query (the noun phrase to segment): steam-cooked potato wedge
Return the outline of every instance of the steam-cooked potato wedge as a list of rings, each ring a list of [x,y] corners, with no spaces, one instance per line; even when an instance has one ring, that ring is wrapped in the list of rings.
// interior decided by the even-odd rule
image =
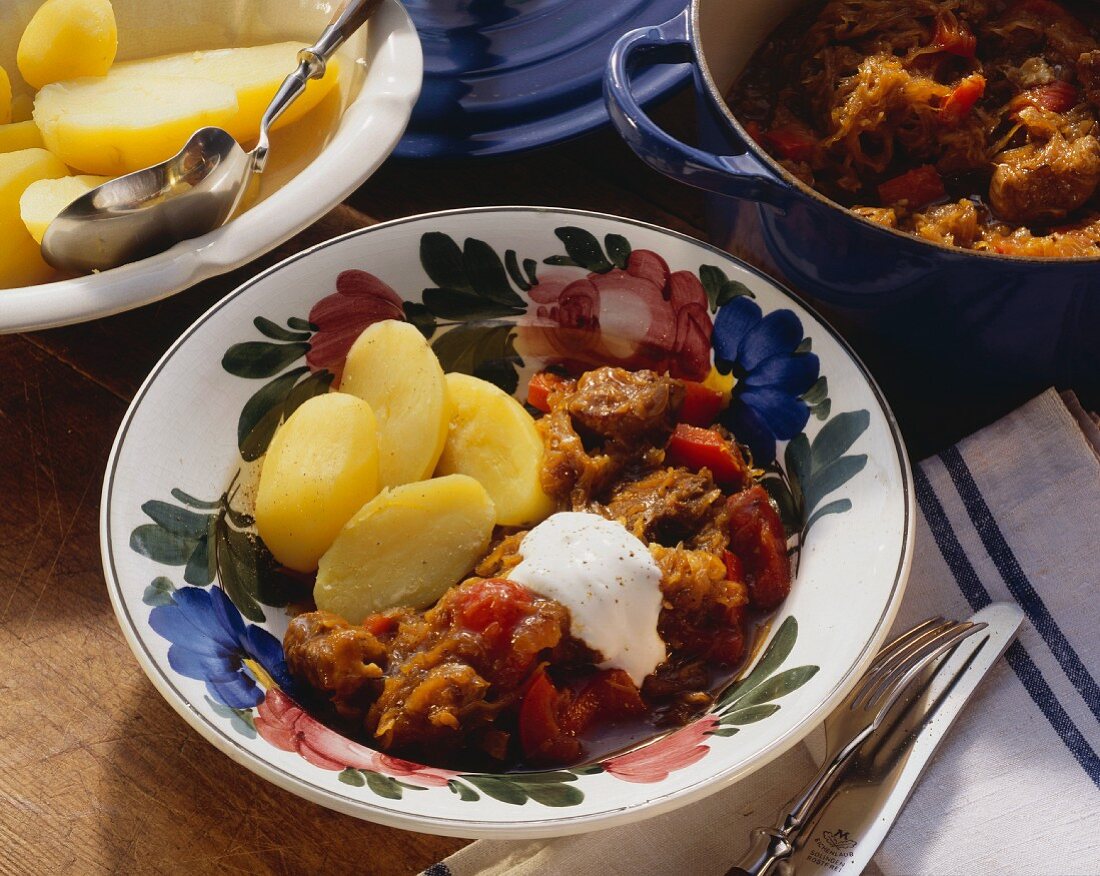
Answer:
[[[37,180],[61,178],[68,175],[68,168],[57,158],[44,149],[28,149],[0,154],[0,288],[24,286],[44,282],[55,273],[42,259],[40,246],[33,239],[22,222],[19,201],[24,190]]]
[[[540,485],[540,470],[544,448],[533,419],[518,401],[494,385],[476,377],[458,373],[446,374],[447,387],[453,410],[445,446],[436,469],[437,474],[461,473],[473,477],[485,487],[496,508],[498,524],[509,526],[531,525],[547,517],[553,510],[553,504]]]
[[[0,125],[0,154],[34,148],[45,148],[40,132],[32,120]]]
[[[278,428],[264,459],[256,501],[255,517],[259,534],[277,560],[292,569],[305,572],[313,570],[346,522],[378,492],[378,461],[375,417],[369,405],[359,398],[341,393],[330,393],[307,400]]]
[[[13,114],[12,103],[13,98],[11,85],[9,76],[3,67],[0,67],[0,124],[7,124],[11,122]]]
[[[46,0],[30,20],[20,40],[17,55],[17,65],[25,81],[36,90],[50,83],[80,77],[105,76],[114,61],[118,45],[117,25],[110,0]]]
[[[442,368],[424,337],[410,324],[388,319],[370,326],[359,336],[347,355],[340,390],[367,400],[379,419],[379,471],[381,486],[392,487],[429,478],[434,470],[444,446],[451,409]]]
[[[452,475],[386,489],[362,508],[342,529],[329,550],[321,557],[313,596],[318,608],[337,613],[356,625],[371,613],[398,606],[423,608],[437,601],[448,588],[462,580],[488,547],[495,520],[494,505],[482,485],[465,475]]]

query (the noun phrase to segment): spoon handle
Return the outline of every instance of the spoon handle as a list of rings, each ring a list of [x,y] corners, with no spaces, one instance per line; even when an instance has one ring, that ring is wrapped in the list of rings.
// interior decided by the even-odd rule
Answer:
[[[298,55],[299,67],[285,79],[266,110],[262,119],[259,140],[253,152],[253,171],[260,174],[265,168],[270,146],[269,135],[270,127],[304,91],[310,79],[321,78],[325,73],[328,61],[340,46],[358,30],[375,12],[384,0],[344,0],[334,11],[331,21],[314,45],[301,50]]]

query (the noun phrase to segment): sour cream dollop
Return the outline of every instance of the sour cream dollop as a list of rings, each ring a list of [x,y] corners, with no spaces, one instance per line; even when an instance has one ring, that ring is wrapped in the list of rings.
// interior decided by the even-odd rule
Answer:
[[[656,630],[662,602],[660,570],[646,545],[619,523],[588,512],[562,512],[550,516],[524,536],[520,549],[523,560],[507,574],[509,578],[537,593],[561,603],[571,611],[571,633],[604,658],[599,667],[624,669],[638,686],[666,657],[665,644]]]

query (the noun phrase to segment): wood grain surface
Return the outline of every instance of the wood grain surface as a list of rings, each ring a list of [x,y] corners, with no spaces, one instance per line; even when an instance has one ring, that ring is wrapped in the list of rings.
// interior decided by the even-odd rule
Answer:
[[[464,162],[389,162],[345,204],[293,240],[253,264],[159,303],[95,323],[30,334],[0,337],[0,737],[0,873],[308,873],[413,874],[461,846],[463,841],[402,832],[339,815],[274,787],[222,755],[189,728],[153,689],[123,640],[109,604],[100,563],[98,524],[102,478],[111,443],[131,397],[163,352],[202,312],[245,279],[309,245],[362,225],[435,209],[494,204],[535,204],[585,208],[637,218],[705,238],[703,197],[648,170],[610,131],[558,147],[514,158]],[[657,114],[668,127],[690,138],[692,100],[681,94]],[[907,425],[933,444],[955,438],[966,424],[937,417],[933,432],[918,414]]]

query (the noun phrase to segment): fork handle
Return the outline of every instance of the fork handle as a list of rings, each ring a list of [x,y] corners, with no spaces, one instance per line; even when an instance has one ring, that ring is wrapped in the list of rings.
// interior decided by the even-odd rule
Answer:
[[[793,852],[793,847],[785,834],[781,831],[765,828],[757,828],[752,831],[752,842],[749,849],[738,864],[732,867],[726,872],[725,876],[765,876],[773,866],[788,857]]]

